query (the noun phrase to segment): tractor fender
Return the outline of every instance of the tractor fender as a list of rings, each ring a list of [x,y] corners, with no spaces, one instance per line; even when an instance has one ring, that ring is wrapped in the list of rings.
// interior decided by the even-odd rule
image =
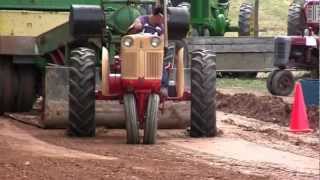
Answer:
[[[223,14],[219,14],[216,20],[216,26],[215,24],[216,30],[215,28],[216,33],[218,33],[222,36],[223,36],[226,30],[225,27],[227,26],[226,21],[226,19],[224,15]]]
[[[190,14],[187,8],[181,7],[168,7],[169,20],[168,21],[168,34],[169,40],[180,40],[186,37],[189,31],[190,25]]]
[[[101,64],[102,62],[101,77],[102,81],[101,82],[101,87],[102,95],[106,96],[109,95],[109,76],[110,72],[109,67],[109,55],[108,51],[104,46],[102,49],[102,59]]]
[[[105,17],[103,9],[99,6],[95,5],[72,5],[70,10],[69,21],[70,34],[77,39],[82,38],[87,39],[93,37],[100,37],[102,34],[105,27]]]

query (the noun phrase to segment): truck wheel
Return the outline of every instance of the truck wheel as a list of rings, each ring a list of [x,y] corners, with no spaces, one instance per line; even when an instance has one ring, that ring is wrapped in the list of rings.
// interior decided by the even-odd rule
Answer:
[[[303,35],[306,24],[305,19],[303,13],[303,7],[301,4],[297,3],[293,3],[289,6],[288,17],[288,21],[287,32],[289,36],[296,35]]]
[[[17,70],[19,86],[18,91],[16,106],[16,111],[19,112],[27,112],[31,110],[36,99],[36,81],[35,72],[33,68],[29,66],[18,66]]]
[[[239,22],[239,36],[248,36],[253,35],[254,28],[254,7],[250,4],[244,3],[240,5]]]
[[[294,78],[291,72],[287,70],[275,70],[277,71],[272,71],[274,72],[270,74],[268,80],[269,87],[267,86],[271,94],[281,96],[288,96],[293,91],[294,87],[294,82],[295,84]]]
[[[75,49],[71,51],[69,62],[69,68],[70,66],[69,75],[69,114],[68,135],[72,136],[81,137],[91,137],[95,136],[95,128],[96,126],[95,119],[95,62],[96,56],[94,50],[82,47]]]
[[[191,74],[191,91],[192,95],[191,102],[191,128],[190,133],[191,137],[205,137],[214,136],[217,134],[216,119],[216,106],[215,102],[216,84],[216,65],[215,54],[209,51],[203,50],[198,50],[192,53]]]
[[[14,66],[11,61],[12,60],[6,59],[1,59],[0,66],[0,114],[2,114],[5,112],[14,112],[15,110],[15,99],[17,92],[17,80],[17,74],[15,70]]]
[[[157,130],[158,116],[158,112],[160,100],[159,95],[155,94],[151,94],[149,97],[148,103],[146,120],[144,126],[144,134],[143,143],[146,144],[155,144],[156,142]]]
[[[135,98],[133,94],[128,94],[124,95],[124,105],[126,121],[126,126],[127,140],[127,144],[139,144],[139,127],[137,115]]]

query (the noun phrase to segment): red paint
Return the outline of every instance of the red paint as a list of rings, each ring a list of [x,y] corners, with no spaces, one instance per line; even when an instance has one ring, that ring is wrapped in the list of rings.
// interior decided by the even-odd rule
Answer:
[[[120,94],[114,94],[106,96],[102,95],[102,92],[100,91],[96,91],[95,94],[96,100],[107,100],[105,101],[112,100],[118,100],[122,98],[122,95]]]
[[[137,92],[135,98],[136,96],[136,103],[138,115],[139,121],[141,126],[142,124],[143,126],[143,122],[145,121],[145,114],[147,110],[148,98],[150,94],[150,92],[145,92],[141,91],[143,92]]]
[[[305,46],[306,44],[306,37],[300,36],[293,36],[291,37],[292,43],[292,45],[298,45]],[[317,45],[317,47],[319,47],[320,39],[319,37],[316,37]]]
[[[304,9],[304,15],[305,20],[307,23],[308,28],[311,28],[313,33],[316,34],[320,33],[319,32],[319,23],[315,22],[308,22],[307,19],[307,10],[308,6],[311,6],[320,4],[320,1],[318,0],[309,0],[309,1],[305,3],[304,7],[303,11]]]
[[[122,87],[127,90],[131,91],[142,90],[148,90],[152,91],[159,92],[161,87],[161,80],[148,80],[142,79],[134,80],[122,79]]]
[[[109,93],[112,94],[122,94],[123,90],[121,81],[121,75],[119,74],[110,74],[109,77]]]

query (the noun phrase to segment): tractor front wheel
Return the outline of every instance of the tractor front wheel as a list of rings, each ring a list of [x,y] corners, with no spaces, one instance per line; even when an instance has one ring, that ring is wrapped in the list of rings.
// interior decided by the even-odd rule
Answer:
[[[69,116],[68,135],[72,136],[81,137],[91,137],[95,136],[95,130],[96,126],[95,119],[95,69],[96,71],[95,62],[96,56],[94,50],[87,48],[81,47],[73,50],[70,55],[69,64],[70,69],[69,74]]]
[[[155,94],[153,94],[149,96],[146,119],[144,127],[144,134],[143,143],[146,144],[155,144],[156,142],[158,117],[158,111],[159,107],[160,99],[159,95]]]
[[[294,78],[291,72],[287,70],[274,70],[269,76],[267,82],[267,87],[270,93],[274,95],[281,96],[288,96],[293,91],[294,87]]]
[[[217,135],[216,118],[216,106],[215,102],[216,86],[216,65],[215,54],[210,51],[203,50],[199,50],[192,53],[191,72],[191,91],[192,95],[191,102],[191,126],[190,137],[208,137]]]
[[[126,126],[127,140],[127,144],[139,144],[139,126],[138,122],[136,106],[136,102],[135,98],[133,94],[125,94],[123,100],[124,98],[124,106],[126,121]]]

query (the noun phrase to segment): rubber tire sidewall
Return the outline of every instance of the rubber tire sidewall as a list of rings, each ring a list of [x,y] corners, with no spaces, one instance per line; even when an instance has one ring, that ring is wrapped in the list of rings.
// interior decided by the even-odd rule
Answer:
[[[95,91],[96,57],[95,51],[89,48],[83,47],[79,47],[72,50],[70,54],[69,65],[69,118],[67,134],[70,136],[81,137],[94,137],[95,135],[96,124],[95,117]]]
[[[217,135],[216,118],[216,106],[215,102],[216,86],[216,67],[215,54],[210,51],[202,50],[197,50],[192,53],[191,80],[191,122],[190,137],[211,137]]]
[[[158,124],[158,111],[159,107],[160,99],[159,95],[155,94],[151,94],[149,97],[148,102],[147,113],[146,120],[144,126],[144,134],[143,143],[146,144],[154,144],[156,143]]]

